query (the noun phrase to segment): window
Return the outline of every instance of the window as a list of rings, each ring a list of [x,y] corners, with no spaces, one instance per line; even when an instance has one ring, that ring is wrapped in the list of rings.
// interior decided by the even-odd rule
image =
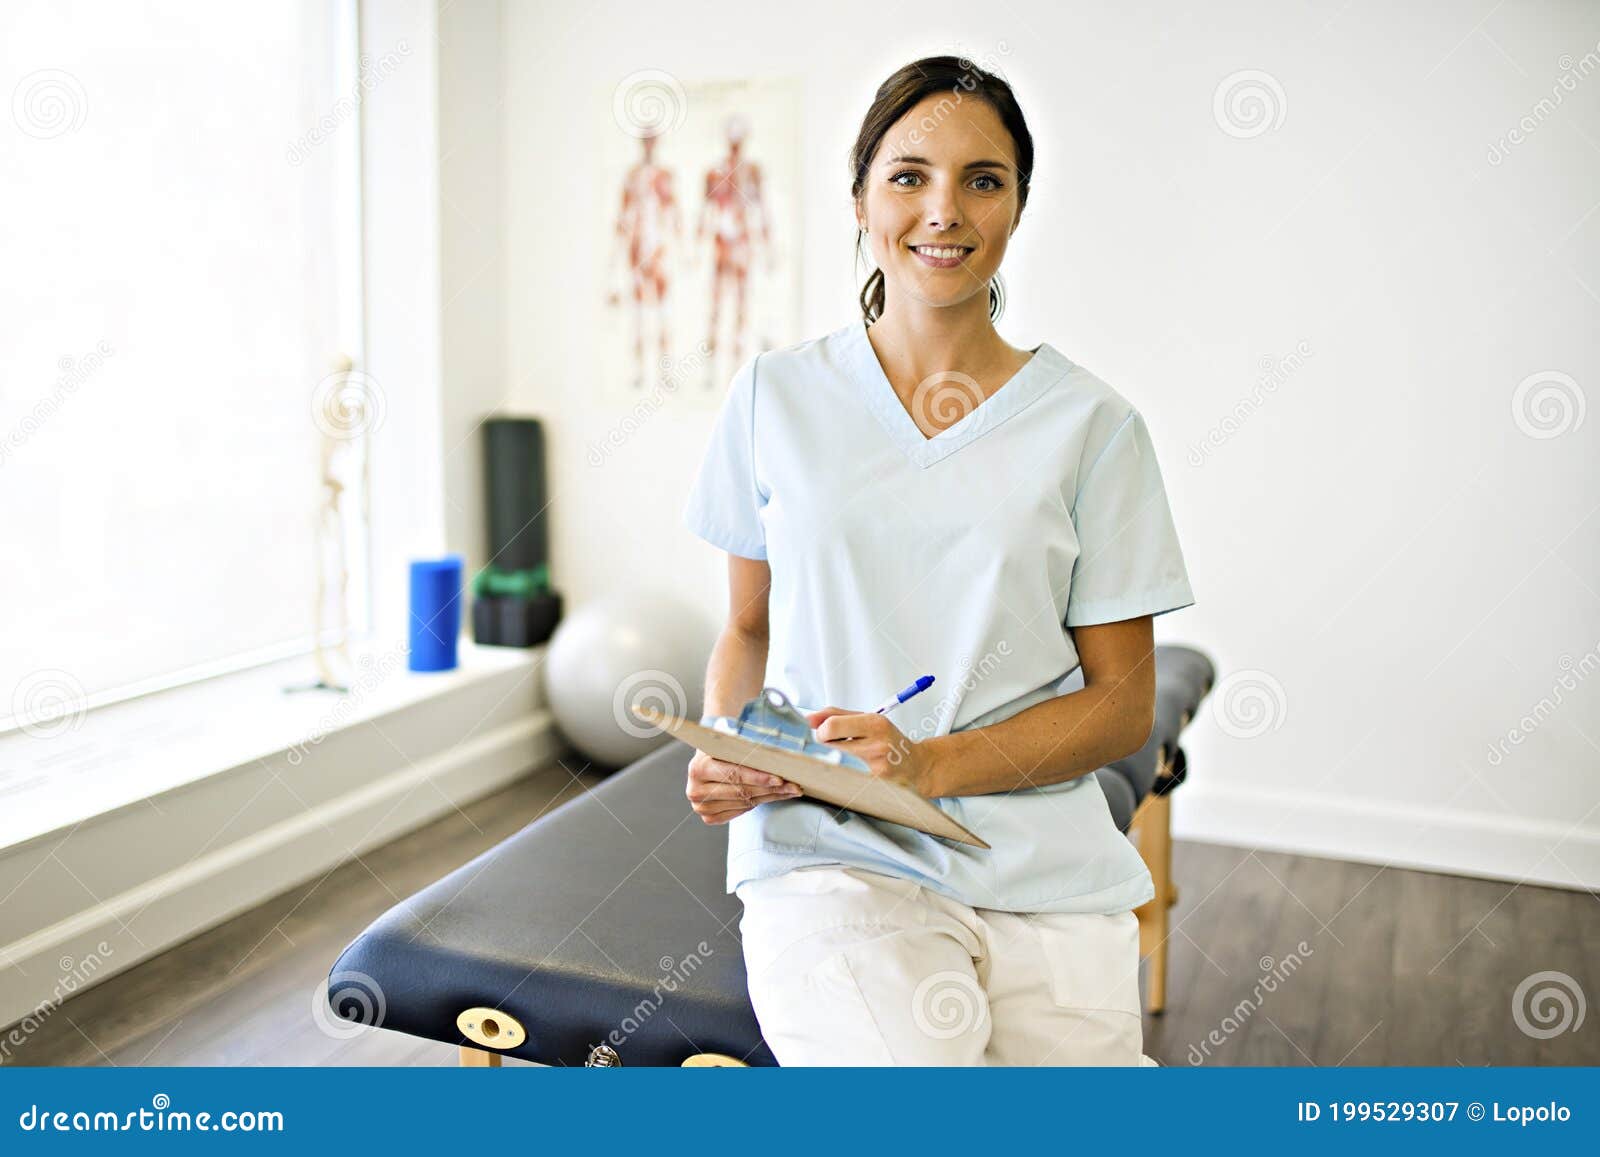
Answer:
[[[0,14],[0,70],[10,101],[0,158],[0,481],[0,730],[56,718],[62,712],[311,649],[318,589],[324,431],[329,389],[361,387],[329,376],[340,354],[360,360],[359,162],[360,94],[353,1],[136,6],[23,0]],[[359,503],[349,502],[344,526],[352,627],[366,625],[368,576]],[[343,443],[380,415],[344,409],[334,436]]]

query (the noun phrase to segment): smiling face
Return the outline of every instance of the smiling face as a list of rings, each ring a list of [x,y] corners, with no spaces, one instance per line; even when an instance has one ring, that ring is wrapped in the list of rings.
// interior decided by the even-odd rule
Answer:
[[[993,107],[980,100],[942,94],[925,98],[891,127],[877,147],[857,209],[858,224],[865,229],[875,262],[885,275],[886,303],[901,294],[931,306],[952,306],[981,294],[987,310],[988,284],[1001,264],[1020,211],[1015,150],[1011,136]]]

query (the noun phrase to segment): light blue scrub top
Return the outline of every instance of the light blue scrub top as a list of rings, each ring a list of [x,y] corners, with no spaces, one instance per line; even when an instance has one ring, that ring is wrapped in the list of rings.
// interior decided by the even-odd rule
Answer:
[[[1053,696],[1080,661],[1067,628],[1165,613],[1194,603],[1151,439],[1141,415],[1108,385],[1046,344],[997,391],[933,439],[924,438],[884,373],[860,320],[819,338],[754,356],[736,372],[684,511],[685,526],[722,550],[770,563],[770,647],[764,679],[804,706],[869,710],[922,674],[935,675],[935,685],[889,714],[913,741],[993,724]],[[804,798],[763,804],[730,821],[726,887],[808,865],[853,865],[909,879],[972,906],[1015,911],[1121,912],[1153,898],[1153,884],[1142,859],[1116,825],[1093,774],[1066,782],[999,793],[941,798],[935,803],[992,846],[982,850]]]

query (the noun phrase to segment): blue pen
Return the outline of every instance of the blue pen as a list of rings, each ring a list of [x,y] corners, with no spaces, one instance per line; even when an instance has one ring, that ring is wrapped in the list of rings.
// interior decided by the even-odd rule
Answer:
[[[932,675],[924,675],[876,708],[874,713],[883,714],[930,687],[935,681]]]

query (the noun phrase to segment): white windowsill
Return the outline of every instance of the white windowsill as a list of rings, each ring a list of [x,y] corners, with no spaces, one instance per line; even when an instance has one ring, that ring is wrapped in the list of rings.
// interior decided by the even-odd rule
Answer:
[[[530,675],[544,649],[481,647],[463,638],[456,670],[432,673],[410,673],[402,650],[380,644],[357,650],[349,694],[321,691],[284,692],[285,687],[305,684],[316,678],[311,657],[304,656],[91,710],[45,737],[19,731],[0,736],[0,850],[11,849],[234,768],[286,754],[295,763],[329,735],[518,668],[528,668]]]

